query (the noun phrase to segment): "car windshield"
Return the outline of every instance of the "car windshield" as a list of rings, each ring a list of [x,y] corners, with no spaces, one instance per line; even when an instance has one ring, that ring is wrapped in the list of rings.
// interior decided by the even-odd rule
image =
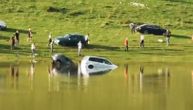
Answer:
[[[105,59],[97,58],[92,57],[88,59],[90,60],[89,61],[99,62],[100,63],[104,63],[110,65],[112,65],[112,63]]]
[[[148,28],[159,29],[161,29],[161,27],[156,25],[147,25],[144,27]]]

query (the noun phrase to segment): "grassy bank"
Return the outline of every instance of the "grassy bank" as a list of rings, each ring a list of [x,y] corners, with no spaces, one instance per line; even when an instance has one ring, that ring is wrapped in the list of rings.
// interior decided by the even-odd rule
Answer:
[[[26,61],[31,59],[30,43],[26,42],[27,36],[26,30],[30,27],[34,33],[33,36],[33,40],[37,46],[37,52],[38,54],[37,59],[43,61],[48,61],[51,55],[47,46],[48,38],[48,33],[52,32],[53,36],[63,35],[67,33],[78,33],[85,34],[90,33],[90,37],[89,37],[91,44],[88,48],[83,48],[83,55],[98,55],[107,57],[115,62],[188,62],[193,62],[193,53],[191,37],[193,26],[193,8],[192,6],[193,2],[189,0],[147,0],[149,1],[138,0],[138,3],[142,3],[145,7],[136,6],[132,5],[133,0],[119,0],[121,1],[113,0],[72,0],[68,1],[64,0],[47,1],[31,0],[30,1],[24,0],[0,0],[0,19],[6,22],[8,26],[8,29],[4,31],[0,31],[0,61],[12,61],[17,60]],[[157,24],[172,31],[173,36],[171,38],[171,46],[167,47],[165,43],[158,43],[157,40],[160,39],[166,39],[162,36],[145,35],[145,48],[139,48],[139,33],[132,34],[128,27],[128,23],[135,22]],[[63,53],[76,61],[82,58],[77,57],[77,51],[76,47],[62,47],[56,46],[53,52],[59,53]],[[17,29],[19,29],[21,33],[21,39],[20,46],[11,52],[8,40]],[[123,52],[123,41],[126,36],[129,40],[129,52]],[[55,10],[51,12],[49,11],[50,7],[54,8]]]

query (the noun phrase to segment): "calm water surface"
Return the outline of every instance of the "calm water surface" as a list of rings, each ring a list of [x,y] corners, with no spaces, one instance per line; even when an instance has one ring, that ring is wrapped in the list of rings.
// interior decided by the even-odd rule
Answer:
[[[187,64],[177,63],[145,63],[119,64],[117,69],[113,71],[104,74],[85,77],[77,75],[63,74],[50,74],[51,68],[50,70],[51,65],[43,63],[19,63],[6,63],[0,64],[0,110],[130,110],[193,110],[193,64],[185,63]]]

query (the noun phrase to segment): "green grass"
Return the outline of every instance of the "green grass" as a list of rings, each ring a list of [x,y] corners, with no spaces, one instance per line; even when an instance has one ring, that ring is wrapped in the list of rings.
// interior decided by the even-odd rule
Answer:
[[[146,1],[142,0],[137,0],[137,2],[145,4],[145,8],[131,6],[132,0],[119,0],[121,1],[113,0],[57,0],[53,1],[29,0],[0,0],[0,19],[6,22],[9,28],[7,31],[0,31],[0,61],[11,61],[18,60],[23,61],[30,60],[30,43],[26,42],[27,36],[26,31],[30,26],[34,33],[33,36],[33,40],[36,44],[38,54],[37,59],[41,61],[47,61],[51,56],[47,47],[48,33],[52,32],[53,36],[63,35],[69,33],[78,33],[85,34],[90,33],[91,47],[83,49],[83,55],[98,55],[107,57],[115,62],[188,62],[193,62],[193,47],[191,39],[193,24],[193,6],[192,8],[193,1],[189,0],[150,0]],[[171,41],[171,46],[167,47],[165,43],[158,43],[156,39],[160,38],[165,40],[163,36],[145,35],[145,48],[139,48],[139,33],[132,34],[127,25],[132,22],[136,22],[156,24],[166,28],[170,29],[175,36],[172,36]],[[11,51],[10,50],[8,39],[14,33],[16,29],[21,30],[21,44],[18,49]],[[77,56],[77,48],[65,47],[65,48],[57,46],[54,51],[57,53],[63,53],[71,58],[75,60],[80,60],[81,58]],[[125,37],[129,37],[129,52],[123,52],[123,41]],[[60,10],[57,12],[47,12],[50,6]]]

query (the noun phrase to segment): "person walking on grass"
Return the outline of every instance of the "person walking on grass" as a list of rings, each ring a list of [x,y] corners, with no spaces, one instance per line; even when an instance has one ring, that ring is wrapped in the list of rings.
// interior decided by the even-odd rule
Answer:
[[[48,45],[49,47],[52,42],[52,37],[51,33],[49,33],[48,38]]]
[[[140,47],[144,47],[144,35],[142,33],[140,36]]]
[[[128,51],[128,38],[126,37],[124,41],[125,51]]]
[[[32,43],[31,46],[32,57],[34,58],[35,56],[35,49],[36,51],[35,43]]]
[[[19,40],[20,34],[18,30],[15,32],[16,44],[19,45],[19,42],[20,38]]]
[[[80,40],[77,45],[78,47],[78,56],[82,56],[81,55],[82,44]]]
[[[53,53],[53,40],[51,40],[50,44],[49,42],[50,52]]]
[[[28,39],[27,40],[28,42],[32,42],[32,32],[30,27],[28,30]]]
[[[12,51],[15,47],[16,40],[15,39],[15,34],[13,34],[13,35],[10,39],[10,45]]]
[[[171,32],[168,30],[167,29],[165,34],[166,38],[166,45],[169,46],[170,42],[170,40]]]

